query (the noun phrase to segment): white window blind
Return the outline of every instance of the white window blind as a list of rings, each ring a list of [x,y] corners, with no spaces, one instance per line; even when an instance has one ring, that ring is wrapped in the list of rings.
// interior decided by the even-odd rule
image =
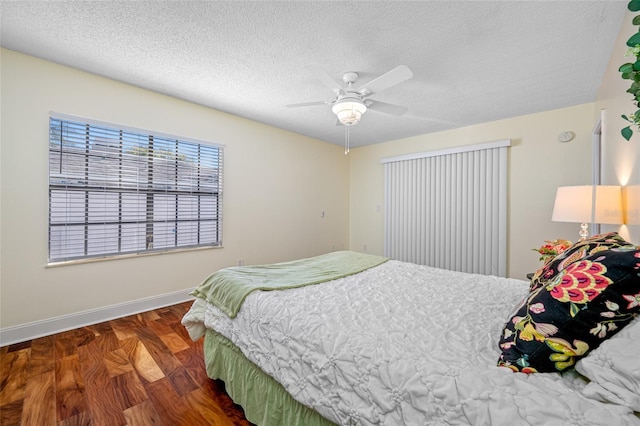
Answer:
[[[221,245],[221,234],[223,150],[221,146],[194,142],[181,139],[52,116],[50,120],[49,163],[49,262],[150,252],[193,247]]]
[[[385,159],[381,160],[385,168],[385,256],[399,260],[451,270],[506,276],[507,186],[507,149],[511,142],[507,140],[467,147]]]

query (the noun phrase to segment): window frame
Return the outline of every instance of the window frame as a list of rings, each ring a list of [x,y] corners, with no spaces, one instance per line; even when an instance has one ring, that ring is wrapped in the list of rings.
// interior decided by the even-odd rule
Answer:
[[[47,261],[49,265],[123,258],[144,255],[222,247],[222,223],[224,156],[224,145],[79,117],[49,112]],[[104,212],[90,202],[91,197],[104,201]],[[65,123],[77,130],[75,134],[69,133],[63,138]],[[101,161],[120,164],[114,167],[94,165]],[[84,177],[76,180],[66,178],[80,172],[84,173]],[[78,136],[77,129],[86,128],[86,135]],[[80,194],[84,194],[84,203],[76,202]],[[75,167],[70,164],[69,157],[75,157]],[[51,158],[56,155],[61,156],[57,163]],[[100,131],[104,131],[104,140],[99,140]],[[60,144],[56,146],[54,136],[60,138]],[[123,219],[123,208],[130,219]],[[58,174],[52,170],[53,166],[60,168]],[[69,163],[63,166],[63,155]],[[95,184],[98,179],[104,179],[104,183]],[[80,210],[84,218],[78,220]],[[103,248],[95,248],[102,241]],[[72,229],[77,236],[70,237]],[[104,232],[102,240],[97,235]],[[83,235],[78,237],[81,226]],[[76,201],[69,201],[75,195]],[[128,204],[122,200],[128,197]],[[75,213],[75,220],[70,219]]]

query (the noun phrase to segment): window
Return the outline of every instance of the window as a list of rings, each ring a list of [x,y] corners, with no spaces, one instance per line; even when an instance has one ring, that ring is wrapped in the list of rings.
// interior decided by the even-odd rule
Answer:
[[[124,129],[60,118],[51,117],[49,131],[49,262],[171,250],[171,249],[221,245],[222,147]]]

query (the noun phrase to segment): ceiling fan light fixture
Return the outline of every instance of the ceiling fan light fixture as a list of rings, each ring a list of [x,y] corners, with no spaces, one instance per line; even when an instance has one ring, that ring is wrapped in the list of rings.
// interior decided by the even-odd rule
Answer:
[[[341,100],[335,103],[332,108],[333,113],[337,116],[338,120],[344,125],[349,126],[357,124],[360,120],[362,115],[367,111],[366,105],[358,99],[354,98],[346,98],[348,99]]]

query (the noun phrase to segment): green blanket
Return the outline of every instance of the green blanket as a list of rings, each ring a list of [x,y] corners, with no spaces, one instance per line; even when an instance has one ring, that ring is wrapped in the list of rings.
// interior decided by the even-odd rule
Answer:
[[[232,319],[236,316],[245,298],[252,292],[258,290],[264,291],[295,288],[325,282],[358,273],[389,260],[383,257],[347,251],[338,251],[315,257],[293,261],[273,264],[243,267],[232,267],[220,270],[211,275],[190,294],[194,296],[204,299],[218,307]]]

